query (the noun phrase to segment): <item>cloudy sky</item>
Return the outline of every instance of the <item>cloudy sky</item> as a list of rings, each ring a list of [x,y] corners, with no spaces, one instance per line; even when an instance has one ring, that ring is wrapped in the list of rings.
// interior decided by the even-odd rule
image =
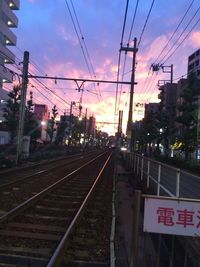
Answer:
[[[158,80],[169,80],[169,73],[162,73],[161,69],[157,74],[150,69],[151,64],[162,64],[166,66],[174,65],[174,81],[187,73],[187,57],[200,47],[200,5],[199,0],[139,0],[75,0],[21,0],[20,10],[15,12],[19,19],[18,28],[14,30],[17,36],[17,47],[13,49],[17,57],[16,62],[22,61],[24,51],[29,51],[30,57],[29,72],[33,75],[73,78],[80,78],[117,81],[118,65],[119,67],[119,80],[130,81],[132,65],[132,53],[121,52],[119,66],[119,52],[121,40],[124,46],[133,46],[133,40],[135,36],[139,44],[136,59],[136,72],[135,77],[137,84],[135,88],[134,103],[141,103],[158,102]],[[75,101],[76,105],[73,109],[74,114],[78,113],[78,102],[82,101],[82,115],[84,116],[87,107],[87,114],[95,116],[98,122],[114,122],[116,91],[116,84],[84,82],[83,91],[78,92],[76,83],[69,81],[38,79],[40,80],[30,79],[28,89],[33,91],[34,103],[43,103],[48,104],[50,111],[55,103],[60,115],[69,111],[71,101]],[[119,85],[117,97],[117,109],[124,110],[123,127],[125,129],[128,113],[130,85]],[[114,128],[112,124],[99,124],[100,129],[113,132]],[[128,5],[124,34],[122,35],[127,1]],[[134,120],[142,118],[134,112],[133,116]]]

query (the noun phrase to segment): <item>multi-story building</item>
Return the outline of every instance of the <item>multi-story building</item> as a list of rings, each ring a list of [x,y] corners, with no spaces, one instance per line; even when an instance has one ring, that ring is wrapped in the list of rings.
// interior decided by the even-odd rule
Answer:
[[[5,64],[10,64],[14,63],[15,59],[15,55],[10,51],[8,47],[11,46],[16,45],[16,35],[12,32],[11,28],[16,28],[18,24],[18,19],[14,12],[14,10],[18,10],[19,8],[19,0],[0,0],[0,88],[2,88],[3,81],[4,82],[12,82],[12,71],[5,67]]]
[[[44,104],[35,104],[34,107],[34,115],[35,119],[36,119],[40,122],[41,126],[41,139],[42,141],[46,141],[47,139],[47,131],[48,121],[50,117],[50,113],[48,109],[48,106]]]
[[[144,117],[147,117],[150,113],[154,113],[154,114],[158,111],[159,105],[159,103],[148,103],[150,104],[145,104],[145,108]]]
[[[0,145],[4,145],[9,143],[10,141],[10,133],[7,128],[4,122],[5,122],[4,113],[4,108],[6,107],[6,103],[9,97],[8,96],[8,92],[2,89],[1,91],[0,89]]]
[[[95,135],[96,124],[96,120],[95,117],[91,116],[90,115],[89,120],[88,125],[89,123],[88,128],[88,134],[94,137]]]
[[[200,79],[200,49],[199,49],[196,51],[188,57],[188,74],[193,73],[195,73],[197,78]]]
[[[188,57],[188,74],[193,73],[195,73],[196,77],[200,80],[200,49],[199,49],[193,53],[193,54]],[[200,96],[199,94],[197,101],[196,99],[197,109],[197,154],[196,152],[197,159],[200,159]],[[200,84],[198,86],[200,89]]]

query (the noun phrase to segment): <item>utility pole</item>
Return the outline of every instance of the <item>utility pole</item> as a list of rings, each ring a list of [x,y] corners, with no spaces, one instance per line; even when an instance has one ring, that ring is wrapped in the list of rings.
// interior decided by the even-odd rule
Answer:
[[[135,77],[135,72],[136,56],[137,50],[138,52],[137,45],[137,38],[134,38],[134,44],[133,48],[129,47],[121,47],[121,51],[129,52],[133,52],[132,68],[131,83],[130,94],[129,111],[127,126],[127,134],[128,148],[131,153],[133,150],[133,143],[132,128],[132,124],[133,106],[133,97],[134,93]]]
[[[200,143],[200,94],[198,97],[197,106],[198,104],[197,110],[198,114],[197,115],[197,144],[196,148],[197,146],[196,151],[197,149],[196,153],[196,156],[197,162],[200,158],[199,159],[200,151],[200,145],[199,147]]]
[[[21,95],[20,99],[19,116],[19,120],[17,136],[17,142],[16,161],[16,165],[18,165],[22,150],[23,133],[24,127],[25,108],[26,102],[26,95],[28,80],[28,72],[29,56],[29,52],[25,51],[24,53],[23,62],[23,69],[22,78]]]

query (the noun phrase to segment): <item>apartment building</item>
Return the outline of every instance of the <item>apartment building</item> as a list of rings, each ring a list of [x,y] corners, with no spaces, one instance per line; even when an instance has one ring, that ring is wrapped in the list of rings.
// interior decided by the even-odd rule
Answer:
[[[38,120],[41,125],[40,124],[41,133],[41,137],[40,137],[42,141],[47,141],[47,131],[48,121],[50,118],[50,113],[47,105],[43,104],[34,104],[34,118]]]
[[[197,78],[200,79],[200,49],[199,49],[196,51],[188,57],[188,74],[193,73],[195,73]]]
[[[19,0],[0,0],[0,89],[2,88],[2,84],[8,82],[12,82],[12,78],[13,74],[9,69],[10,68],[5,67],[5,64],[13,64],[15,60],[15,55],[10,51],[9,47],[11,46],[15,46],[16,44],[16,35],[13,33],[12,28],[16,28],[18,25],[18,19],[15,13],[14,12],[19,9],[20,4]]]

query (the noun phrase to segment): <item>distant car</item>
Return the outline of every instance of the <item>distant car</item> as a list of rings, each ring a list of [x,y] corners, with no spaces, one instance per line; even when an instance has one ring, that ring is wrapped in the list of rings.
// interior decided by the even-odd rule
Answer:
[[[127,151],[127,147],[121,147],[121,151]]]

